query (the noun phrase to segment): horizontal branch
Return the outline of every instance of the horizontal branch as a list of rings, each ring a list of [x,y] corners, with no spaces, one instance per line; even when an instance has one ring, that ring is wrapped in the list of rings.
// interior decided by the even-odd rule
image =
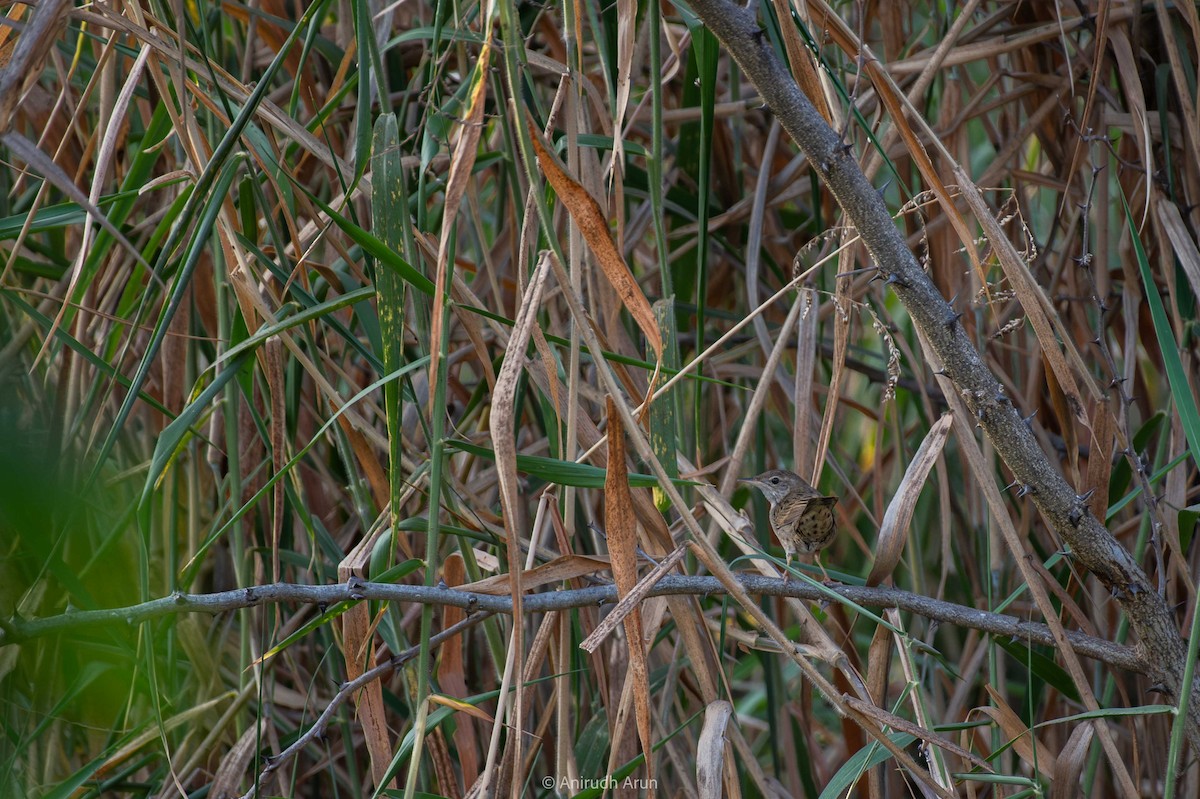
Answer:
[[[321,586],[281,583],[207,594],[179,593],[124,608],[70,612],[54,616],[34,619],[11,618],[0,622],[0,647],[17,644],[31,639],[106,625],[134,626],[157,618],[184,613],[219,613],[264,604],[311,604],[323,609],[340,602],[375,600],[458,607],[468,611],[512,615],[513,604],[511,596],[478,593],[451,588],[366,582],[355,578],[346,583]],[[935,621],[1035,644],[1055,645],[1047,625],[942,601],[894,588],[840,585],[827,589],[847,601],[865,607],[898,609]],[[524,613],[537,613],[616,603],[616,586],[598,585],[585,588],[532,594],[522,598]],[[1146,666],[1138,659],[1134,649],[1071,630],[1067,634],[1071,647],[1079,654],[1131,672],[1146,673]],[[826,589],[801,582],[751,575],[738,575],[748,593],[765,596],[785,596],[817,601],[829,599]],[[725,595],[726,590],[715,577],[673,575],[661,579],[648,595]]]

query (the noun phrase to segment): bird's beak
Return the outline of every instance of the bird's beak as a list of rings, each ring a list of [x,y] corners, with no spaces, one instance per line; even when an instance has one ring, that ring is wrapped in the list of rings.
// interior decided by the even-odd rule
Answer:
[[[737,482],[741,483],[750,484],[756,484],[757,480],[754,478],[737,478]]]

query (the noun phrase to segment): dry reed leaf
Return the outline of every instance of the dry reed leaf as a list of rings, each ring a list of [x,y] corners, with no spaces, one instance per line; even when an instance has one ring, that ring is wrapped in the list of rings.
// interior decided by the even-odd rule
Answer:
[[[891,675],[891,658],[890,647],[891,633],[884,624],[877,624],[874,629],[867,653],[867,666],[866,683],[871,697],[881,697],[886,695],[887,686]]]
[[[846,697],[847,706],[858,713],[875,720],[881,726],[891,727],[895,731],[906,732],[924,741],[956,756],[987,774],[995,773],[993,767],[985,760],[974,753],[929,729],[881,708],[853,697]],[[949,790],[940,786],[933,786],[937,792],[944,796],[953,796]]]
[[[552,153],[547,150],[535,125],[526,123],[542,171],[576,223],[610,283],[644,334],[650,347],[654,350],[658,361],[662,359],[662,340],[651,306],[613,240],[608,227],[607,217],[591,194],[567,173]]]
[[[624,598],[632,592],[638,583],[637,557],[637,524],[630,494],[626,464],[625,438],[621,418],[610,395],[605,403],[609,429],[609,450],[604,493],[604,502],[607,539],[618,596]],[[640,609],[635,606],[623,620],[627,641],[630,669],[627,679],[631,679],[636,723],[650,783],[653,786],[653,746],[649,681]]]
[[[801,463],[796,463],[796,472],[813,484],[819,484],[833,430],[841,392],[841,385],[844,373],[849,342],[851,319],[845,309],[850,305],[851,282],[849,278],[836,279],[836,292],[834,298],[835,312],[833,316],[834,342],[831,378],[813,465],[809,475],[803,474]],[[840,250],[838,261],[838,273],[851,271],[854,261],[854,247],[845,247]],[[796,402],[800,403],[803,398],[797,397]]]
[[[259,0],[259,8],[264,13],[254,16],[255,33],[265,42],[272,53],[278,53],[285,44],[288,33],[280,23],[292,19],[283,0]],[[249,23],[251,19],[248,5],[226,1],[221,3],[222,12],[230,17],[243,23]],[[284,67],[294,78],[298,78],[301,67],[301,51],[293,46],[285,56]],[[301,91],[300,96],[306,100],[310,98],[308,92]],[[351,40],[351,46],[356,45],[356,40]]]
[[[696,771],[698,795],[701,799],[721,799],[725,796],[723,788],[725,782],[727,757],[726,728],[730,726],[734,708],[727,700],[715,700],[707,705],[702,729],[697,743],[696,758]],[[736,770],[729,774],[731,780],[736,778]]]
[[[834,123],[830,110],[828,100],[822,88],[820,79],[814,66],[812,56],[801,39],[798,31],[792,22],[791,7],[795,4],[797,13],[802,13],[799,5],[785,0],[771,0],[777,17],[780,22],[779,29],[785,46],[787,61],[794,79],[825,120],[830,124]],[[806,20],[811,26],[811,20]]]
[[[1051,22],[1025,30],[1018,34],[1006,33],[987,39],[981,39],[958,46],[946,56],[942,63],[942,67],[952,67],[997,57],[1005,54],[1020,52],[1043,42],[1059,39],[1081,27],[1093,25],[1093,16],[1080,16],[1060,17]],[[932,58],[927,52],[886,64],[890,75],[901,76],[919,73]],[[1112,13],[1112,20],[1126,20],[1136,12],[1136,7],[1128,6]],[[836,20],[845,26],[840,17]],[[836,12],[830,12],[836,17]]]
[[[1013,749],[1026,764],[1048,778],[1052,776],[1057,769],[1057,755],[1040,739],[1036,739],[1036,754],[1034,746],[1035,735],[1025,724],[1021,718],[992,686],[984,684],[985,689],[994,705],[977,707],[967,715],[968,721],[973,713],[980,713],[993,719],[1011,743]]]
[[[442,690],[456,696],[468,696],[469,692],[466,684],[466,669],[463,653],[463,636],[454,636],[442,644],[437,666],[437,681]],[[479,777],[477,725],[467,720],[461,720],[455,727],[453,735],[464,784],[471,785]],[[442,561],[442,577],[449,587],[460,587],[467,574],[462,554],[454,552]],[[466,617],[466,610],[446,604],[442,609],[442,629],[450,628]],[[489,718],[484,721],[490,723],[494,720]]]
[[[15,42],[9,40],[11,36],[17,29],[16,23],[19,23],[27,7],[20,4],[16,4],[5,11],[5,24],[0,25],[0,69],[4,68],[10,62],[15,46]]]
[[[18,37],[11,55],[0,74],[0,133],[6,133],[15,120],[15,110],[25,88],[37,80],[41,73],[41,66],[61,32],[66,13],[71,5],[65,0],[46,0],[37,4],[34,16],[28,21]],[[13,20],[21,15],[15,14]]]
[[[518,476],[515,431],[516,396],[526,360],[525,354],[541,303],[541,298],[550,269],[550,253],[543,252],[526,287],[505,353],[503,364],[497,378],[491,406],[490,432],[496,457],[495,463],[504,522],[507,534],[506,547],[509,591],[513,601],[513,622],[509,645],[509,656],[502,679],[502,686],[510,685],[514,676],[522,674],[524,660],[523,575],[520,540],[524,517]],[[486,791],[493,776],[496,748],[505,714],[498,710],[492,732],[488,760],[480,783]],[[508,697],[513,706],[507,722],[513,729],[524,730],[522,691],[515,691]],[[508,738],[510,764],[521,764],[523,743],[521,734]]]
[[[452,697],[441,694],[430,694],[429,701],[469,715],[473,717],[489,723],[494,721],[493,717],[480,708]]]
[[[867,71],[871,73],[878,95],[892,118],[909,154],[925,182],[937,197],[940,207],[958,236],[982,285],[989,285],[974,244],[975,238],[929,156],[921,139],[909,124],[905,111],[906,107],[912,108],[904,95],[899,92],[878,62],[870,61],[866,64]],[[918,125],[926,135],[930,135],[929,125],[918,114],[914,114],[918,119]],[[948,155],[943,146],[942,151]]]
[[[1200,252],[1184,221],[1177,205],[1169,200],[1164,194],[1156,190],[1154,194],[1157,218],[1171,243],[1174,254],[1179,260],[1194,294],[1200,299]]]
[[[365,686],[354,695],[358,718],[361,724],[370,760],[374,786],[380,786],[386,774],[392,754],[392,749],[383,700],[381,683],[376,680]],[[341,616],[344,657],[348,682],[357,678],[373,664],[371,639],[372,631],[368,603],[357,603]],[[385,787],[396,788],[396,782],[394,777]]]
[[[1047,393],[1049,394],[1051,406],[1059,424],[1067,457],[1067,477],[1072,486],[1080,485],[1078,464],[1079,446],[1077,430],[1073,421],[1075,414],[1072,413],[1070,405],[1053,368],[1043,352],[1043,371]]]
[[[279,337],[272,337],[266,342],[260,357],[265,363],[265,373],[269,400],[271,404],[271,413],[269,423],[269,437],[273,463],[278,471],[287,463],[286,446],[286,410],[287,392],[284,377],[283,346]],[[272,571],[272,580],[278,582],[281,578],[279,549],[284,520],[284,500],[286,481],[278,479],[273,488],[273,497],[270,539]]]
[[[636,28],[637,4],[636,0],[617,0],[617,65],[616,102],[613,112],[613,155],[611,161],[611,167],[614,177],[622,171],[624,163],[623,130],[631,86],[631,71],[634,51]]]
[[[1116,433],[1116,420],[1106,402],[1101,401],[1094,403],[1092,430],[1092,438],[1088,460],[1083,495],[1091,494],[1088,504],[1091,512],[1096,519],[1105,519],[1107,513],[1109,494],[1108,490],[1113,463],[1112,458]]]
[[[1176,90],[1174,100],[1178,105],[1179,117],[1183,120],[1190,120],[1191,124],[1183,125],[1184,140],[1188,146],[1193,164],[1200,158],[1200,132],[1196,130],[1197,111],[1195,103],[1195,51],[1184,55],[1180,51],[1181,32],[1177,30],[1164,0],[1155,0],[1154,6],[1161,30],[1161,41],[1166,52],[1173,84]],[[1200,36],[1196,26],[1200,23],[1194,3],[1171,4],[1193,7],[1181,13],[1192,28],[1193,37]]]
[[[1050,799],[1074,799],[1080,795],[1079,778],[1086,761],[1094,731],[1093,724],[1083,723],[1076,726],[1058,756],[1056,765],[1051,776],[1051,788]]]
[[[961,193],[979,222],[1033,327],[1043,351],[1054,369],[1075,418],[1086,427],[1090,424],[1084,412],[1074,375],[1055,337],[1055,329],[1062,333],[1063,344],[1071,361],[1083,376],[1091,397],[1096,400],[1100,393],[1065,331],[1056,312],[1030,273],[1027,264],[1016,251],[974,182],[922,116],[896,88],[889,75],[874,61],[866,65],[879,89],[881,99],[887,105],[907,143],[910,138],[918,150],[910,149],[919,166],[936,192],[944,191],[944,187],[932,168],[920,142],[901,120],[905,120],[901,109],[909,108],[913,120],[923,134],[953,168],[953,176]],[[938,193],[939,199],[966,246],[966,250],[982,279],[983,275],[973,244],[974,237],[968,234],[964,223],[960,228],[961,217],[946,194]]]
[[[378,451],[386,451],[386,446],[380,448],[375,441],[369,441],[355,425],[348,413],[344,413],[336,420],[345,434],[371,488],[377,507],[388,507],[390,492],[390,484],[387,475],[378,458]]]
[[[524,570],[521,576],[521,584],[527,590],[588,575],[611,568],[610,560],[597,556],[585,556],[572,554],[559,557],[529,570]],[[501,595],[507,593],[511,585],[508,574],[500,574],[472,583],[460,586],[461,590],[490,595]]]
[[[875,559],[867,581],[868,586],[878,585],[891,576],[900,561],[914,511],[929,474],[941,454],[953,423],[953,416],[948,412],[934,423],[909,464],[895,494],[889,504],[884,515],[875,547]]]
[[[795,367],[792,442],[796,464],[809,462],[811,444],[812,408],[812,397],[817,361],[821,343],[817,324],[820,308],[820,295],[815,291],[809,289],[807,299],[810,305],[801,315],[796,331],[796,344],[797,354]]]
[[[1133,118],[1133,131],[1144,168],[1143,177],[1147,185],[1153,185],[1152,173],[1155,161],[1152,154],[1153,138],[1149,128],[1149,114],[1142,86],[1141,76],[1127,31],[1123,28],[1114,28],[1110,33],[1111,49],[1117,63],[1117,72],[1127,99],[1128,108]],[[1147,196],[1147,205],[1143,211],[1142,223],[1149,212],[1149,196]]]
[[[209,788],[209,795],[216,797],[232,797],[240,794],[239,787],[254,754],[258,748],[261,730],[257,725],[248,725],[246,729],[221,760]]]
[[[374,680],[353,696],[369,755],[374,785],[378,787],[385,776],[392,756],[392,748],[384,707],[381,681]],[[341,616],[343,657],[346,665],[347,681],[355,679],[374,664],[371,657],[374,650],[372,645],[373,629],[369,612],[369,603],[356,603]],[[379,525],[362,538],[338,565],[338,579],[343,582],[366,577],[372,551],[385,528]],[[385,787],[396,787],[394,777]],[[385,499],[380,507],[388,507]]]
[[[620,600],[579,646],[579,648],[590,653],[594,651],[605,637],[632,612],[639,609],[647,594],[682,558],[686,551],[686,547],[681,545],[663,560],[624,595]],[[656,624],[649,629],[657,629],[658,617],[654,617]]]
[[[115,157],[123,122],[151,51],[144,44],[128,73],[120,93],[110,108],[100,110],[107,120],[95,162],[88,199],[92,207],[97,207],[103,194],[109,168]],[[90,251],[94,232],[90,210],[85,217],[79,249],[70,271],[66,293],[67,298],[74,297]],[[46,338],[46,347],[53,338],[69,308],[70,303],[64,303],[55,317]],[[108,49],[115,44],[111,39],[106,45],[104,55],[106,59],[102,68],[107,71],[115,70],[117,56]]]
[[[447,321],[444,307],[448,297],[447,286],[449,263],[449,247],[454,240],[459,207],[471,177],[483,128],[483,119],[492,43],[493,18],[488,14],[482,44],[471,78],[468,106],[460,127],[460,135],[454,150],[446,184],[441,233],[438,242],[430,349],[429,374],[434,381],[439,373],[441,354],[441,342]],[[431,393],[429,413],[442,411],[432,407],[433,397]]]

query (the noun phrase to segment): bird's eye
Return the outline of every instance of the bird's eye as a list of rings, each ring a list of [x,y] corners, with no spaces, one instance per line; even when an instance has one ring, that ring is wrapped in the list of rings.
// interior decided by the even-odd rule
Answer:
[[[779,479],[778,477],[774,477],[770,479],[773,484],[777,484],[779,483]]]

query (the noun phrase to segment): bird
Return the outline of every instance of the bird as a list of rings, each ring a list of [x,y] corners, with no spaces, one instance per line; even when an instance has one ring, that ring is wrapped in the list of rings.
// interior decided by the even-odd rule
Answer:
[[[823,495],[797,474],[783,469],[773,469],[751,478],[740,478],[739,481],[759,489],[770,503],[769,518],[772,527],[784,548],[789,569],[785,582],[790,578],[790,563],[797,553],[812,553],[827,585],[832,582],[820,560],[819,551],[829,545],[835,537],[836,531],[833,509],[838,497]]]

